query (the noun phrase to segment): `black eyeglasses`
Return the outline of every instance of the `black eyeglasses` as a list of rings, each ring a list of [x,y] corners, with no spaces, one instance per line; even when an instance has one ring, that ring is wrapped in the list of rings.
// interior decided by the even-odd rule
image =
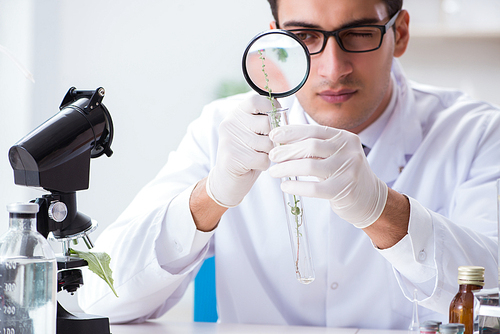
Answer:
[[[385,34],[393,25],[400,12],[399,10],[385,25],[362,25],[340,29],[333,31],[325,31],[317,29],[308,29],[310,28],[288,30],[296,35],[307,47],[311,55],[319,54],[323,51],[327,43],[329,37],[333,36],[342,50],[346,52],[355,53],[360,53],[374,51],[380,48]]]

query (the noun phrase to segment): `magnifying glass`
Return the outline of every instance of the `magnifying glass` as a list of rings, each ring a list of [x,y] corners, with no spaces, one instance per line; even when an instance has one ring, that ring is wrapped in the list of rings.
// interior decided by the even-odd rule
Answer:
[[[243,73],[246,80],[253,90],[262,95],[277,98],[285,97],[296,93],[305,83],[308,77],[310,69],[310,58],[309,51],[297,36],[285,30],[273,29],[259,34],[252,39],[245,50],[242,61]]]

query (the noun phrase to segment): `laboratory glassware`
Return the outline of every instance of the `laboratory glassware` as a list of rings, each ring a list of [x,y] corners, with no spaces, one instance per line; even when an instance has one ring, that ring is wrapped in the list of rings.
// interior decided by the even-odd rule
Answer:
[[[415,289],[413,293],[413,301],[412,318],[410,326],[409,324],[408,333],[411,334],[416,333],[420,333],[419,328],[418,306],[417,293],[417,289]]]
[[[56,316],[57,266],[54,253],[48,242],[36,229],[36,214],[38,210],[38,205],[33,203],[15,203],[7,206],[9,213],[9,229],[0,239],[0,285],[2,309],[0,311],[0,333],[11,334],[36,334],[41,333],[56,334]]]
[[[420,330],[420,334],[434,334],[439,333],[439,327],[441,323],[441,322],[429,320],[424,322],[419,325]]]
[[[304,284],[308,284],[315,280],[314,268],[309,245],[307,230],[306,217],[304,210],[302,198],[300,196],[283,192],[283,197],[285,212],[290,240],[295,271],[297,280]],[[272,129],[288,124],[288,118],[287,116],[288,108],[280,108],[268,112],[270,125]],[[280,182],[293,181],[297,181],[297,177],[284,177]]]
[[[451,301],[449,311],[449,323],[461,323],[465,325],[465,334],[473,334],[474,324],[474,304],[475,298],[472,290],[480,290],[484,285],[484,268],[479,266],[460,266],[458,269],[458,277],[459,291]]]
[[[440,334],[464,334],[465,327],[464,324],[458,323],[451,323],[447,324],[444,324],[440,326]]]

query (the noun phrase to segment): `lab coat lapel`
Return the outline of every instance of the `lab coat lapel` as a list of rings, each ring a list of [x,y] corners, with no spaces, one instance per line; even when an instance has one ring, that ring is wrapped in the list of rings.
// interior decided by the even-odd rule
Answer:
[[[309,124],[306,117],[304,110],[297,99],[294,99],[292,104],[290,108],[289,117],[289,124]]]
[[[392,70],[397,83],[397,97],[395,108],[382,133],[372,148],[367,158],[370,165],[375,174],[383,181],[391,187],[419,145],[422,139],[422,128],[416,112],[413,110],[414,102],[414,96],[405,77],[400,64],[398,60],[394,59]]]

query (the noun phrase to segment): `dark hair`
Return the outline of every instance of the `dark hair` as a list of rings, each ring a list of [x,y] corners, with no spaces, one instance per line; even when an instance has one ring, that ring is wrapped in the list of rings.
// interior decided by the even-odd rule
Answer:
[[[391,17],[395,14],[402,8],[403,0],[383,0],[385,3],[387,8],[388,16]],[[278,0],[268,0],[274,20],[278,23]],[[287,0],[282,0],[285,1]]]

